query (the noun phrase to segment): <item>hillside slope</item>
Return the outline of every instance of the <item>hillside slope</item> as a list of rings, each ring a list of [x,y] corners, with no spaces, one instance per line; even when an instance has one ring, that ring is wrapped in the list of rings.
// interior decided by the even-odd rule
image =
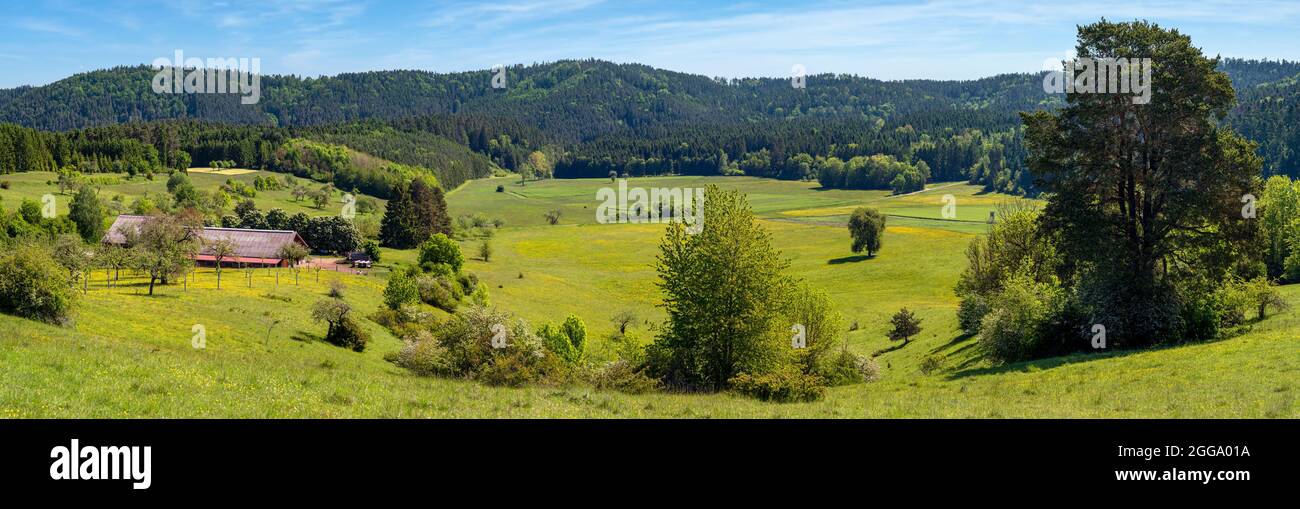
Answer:
[[[724,394],[656,394],[633,396],[581,387],[493,388],[471,382],[417,377],[386,362],[383,356],[400,348],[400,341],[369,320],[360,320],[374,338],[365,353],[352,352],[321,342],[324,325],[310,321],[309,308],[336,280],[345,284],[344,298],[361,318],[382,306],[383,268],[365,276],[330,272],[288,272],[257,271],[250,288],[245,274],[228,268],[219,291],[211,269],[200,270],[186,288],[171,284],[151,298],[140,294],[141,279],[115,289],[104,287],[101,272],[77,305],[72,326],[56,327],[0,314],[0,417],[907,417],[1144,417],[1235,417],[1300,418],[1300,285],[1280,288],[1293,309],[1252,324],[1242,334],[1214,342],[1146,350],[1076,355],[991,367],[977,356],[976,340],[959,335],[952,287],[964,263],[962,248],[985,227],[988,211],[1012,197],[981,192],[977,186],[942,185],[914,195],[893,197],[882,191],[814,190],[814,184],[754,178],[665,177],[633,180],[639,186],[688,187],[713,183],[742,190],[798,276],[827,291],[847,324],[860,324],[848,334],[849,348],[860,353],[880,352],[881,382],[830,389],[827,399],[816,403],[770,404]],[[466,266],[489,285],[493,304],[539,325],[574,312],[589,324],[592,357],[599,362],[613,355],[605,336],[613,328],[607,318],[629,308],[639,316],[633,331],[645,339],[654,336],[648,325],[662,320],[652,266],[663,224],[598,224],[594,218],[595,191],[610,181],[597,179],[536,182],[523,186],[502,178],[474,181],[447,197],[451,213],[503,218],[506,224],[491,239],[497,250],[491,261],[470,258]],[[844,227],[848,210],[866,203],[890,215],[883,251],[874,259],[851,255]],[[888,315],[904,305],[921,316],[923,332],[905,348],[885,339]],[[944,194],[953,194],[959,205],[954,220],[939,217]],[[414,260],[414,252],[384,250],[385,263]],[[206,349],[193,349],[194,324],[206,327]],[[542,213],[557,208],[563,211],[560,225],[547,225]],[[923,374],[922,360],[938,357],[943,368]],[[478,241],[466,241],[462,247],[471,254]]]

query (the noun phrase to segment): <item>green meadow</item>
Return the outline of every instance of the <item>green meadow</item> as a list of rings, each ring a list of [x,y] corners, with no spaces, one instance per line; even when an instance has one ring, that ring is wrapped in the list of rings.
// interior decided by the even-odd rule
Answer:
[[[50,194],[54,196],[58,214],[66,214],[73,197],[72,192],[60,193],[56,185],[57,174],[50,172],[26,172],[0,175],[0,182],[9,182],[9,189],[0,188],[0,205],[11,211],[17,209],[24,198],[41,203],[43,195]],[[117,174],[108,173],[88,175],[99,189],[99,196],[102,200],[111,201],[119,195],[124,206],[130,207],[132,200],[147,195],[167,194],[166,182],[168,175],[156,175],[152,181],[140,176],[131,179],[124,173]],[[262,211],[280,207],[290,214],[303,212],[311,216],[334,214],[338,212],[335,207],[317,210],[309,199],[295,200],[291,193],[291,188],[283,186],[279,190],[258,191],[254,200]],[[255,177],[269,175],[283,181],[284,174],[262,171],[253,171],[237,175],[190,172],[189,177],[197,189],[215,190],[228,180],[240,181],[252,187]],[[323,185],[307,179],[292,177],[297,184],[313,189]],[[381,206],[387,201],[377,198],[372,198]]]
[[[184,284],[167,285],[152,297],[144,295],[144,279],[127,274],[116,288],[107,285],[104,272],[97,272],[75,307],[74,324],[58,327],[0,314],[0,417],[385,417],[916,418],[939,417],[972,418],[1130,417],[1135,418],[1300,417],[1300,287],[1280,288],[1293,309],[1251,324],[1224,340],[1148,350],[1082,354],[1008,365],[990,365],[977,354],[976,340],[959,334],[953,288],[965,264],[965,245],[986,228],[989,213],[1015,197],[983,193],[977,186],[939,183],[920,193],[896,197],[882,191],[822,190],[814,183],[738,177],[663,177],[629,179],[629,187],[695,187],[712,184],[741,190],[791,265],[791,273],[828,292],[845,321],[849,348],[863,354],[880,352],[881,381],[830,389],[826,399],[813,403],[775,404],[724,394],[622,394],[583,387],[493,388],[472,382],[417,377],[383,360],[402,343],[374,322],[360,320],[373,336],[367,351],[359,354],[322,342],[325,326],[309,320],[310,307],[337,279],[359,318],[381,307],[384,269],[364,276],[322,271],[259,270],[224,270],[221,290],[212,269],[200,269]],[[505,221],[491,236],[492,260],[477,259],[479,239],[462,242],[468,265],[489,287],[492,304],[538,324],[576,314],[591,328],[596,359],[610,356],[600,338],[614,330],[610,318],[627,310],[638,316],[634,332],[648,339],[663,319],[654,266],[663,224],[598,224],[598,189],[618,186],[607,179],[520,182],[504,177],[469,182],[446,196],[452,215],[477,214]],[[845,224],[853,207],[872,206],[889,215],[882,252],[873,258],[852,254]],[[10,211],[23,199],[54,192],[50,174],[0,175],[12,188],[0,191],[0,202]],[[903,348],[886,340],[888,316],[905,306],[922,318],[922,333]],[[280,191],[258,193],[258,207],[322,213]],[[164,189],[164,179],[107,185],[102,192],[134,196]],[[251,180],[260,172],[231,177],[194,174],[195,185],[216,187],[227,178]],[[415,260],[415,252],[384,250],[383,266]],[[921,360],[929,355],[941,359],[941,370],[922,373]],[[945,219],[943,196],[955,198],[955,216]],[[548,225],[544,213],[561,210],[560,224]],[[194,348],[196,324],[205,332],[203,348]]]

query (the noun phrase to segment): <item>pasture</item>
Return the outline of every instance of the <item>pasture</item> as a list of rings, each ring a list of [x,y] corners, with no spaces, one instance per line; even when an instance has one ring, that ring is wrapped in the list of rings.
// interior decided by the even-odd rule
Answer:
[[[382,306],[383,271],[366,275],[303,271],[295,285],[290,271],[263,269],[254,271],[251,289],[245,273],[227,268],[219,291],[212,269],[199,269],[185,286],[170,284],[151,297],[143,295],[141,278],[126,278],[119,287],[108,287],[101,270],[77,304],[73,324],[61,328],[0,314],[0,417],[773,417],[889,418],[1106,417],[1300,417],[1300,306],[1300,287],[1280,289],[1293,308],[1250,326],[1242,334],[1220,341],[1149,350],[1071,356],[993,367],[977,356],[975,340],[959,334],[953,286],[963,268],[966,243],[985,229],[988,213],[1014,197],[983,193],[974,186],[939,184],[923,193],[893,197],[882,191],[820,190],[816,184],[740,177],[663,177],[631,179],[631,187],[695,187],[713,183],[742,190],[790,264],[793,274],[828,292],[844,319],[850,348],[860,353],[880,352],[881,382],[830,389],[825,401],[777,405],[724,394],[655,394],[634,396],[582,387],[492,388],[472,382],[415,377],[382,358],[400,347],[400,341],[374,323],[360,320],[373,337],[365,353],[356,353],[321,342],[325,326],[309,319],[310,306],[338,279],[358,318]],[[490,288],[492,304],[538,324],[573,313],[587,321],[597,360],[611,355],[602,346],[614,315],[627,310],[637,315],[636,333],[648,338],[663,318],[654,267],[662,224],[597,224],[597,189],[613,184],[607,179],[519,182],[509,177],[472,181],[447,196],[452,215],[477,213],[506,221],[490,239],[495,252],[490,262],[477,259],[478,239],[462,242],[468,265]],[[883,249],[874,259],[851,253],[845,224],[849,211],[864,204],[889,214]],[[904,348],[885,338],[888,316],[905,306],[922,318],[922,333]],[[48,175],[3,175],[14,184],[0,193],[7,208],[23,197],[49,193]],[[142,194],[142,189],[163,189],[161,180],[106,186],[104,192]],[[259,208],[299,206],[290,196],[258,192]],[[414,261],[414,251],[384,250],[384,265]],[[919,363],[928,355],[940,358],[942,370],[922,374]],[[196,185],[216,185],[231,177],[195,174]],[[955,218],[943,218],[944,194],[956,198]],[[205,349],[192,346],[196,323],[206,330]],[[549,225],[543,214],[560,209],[560,224]]]

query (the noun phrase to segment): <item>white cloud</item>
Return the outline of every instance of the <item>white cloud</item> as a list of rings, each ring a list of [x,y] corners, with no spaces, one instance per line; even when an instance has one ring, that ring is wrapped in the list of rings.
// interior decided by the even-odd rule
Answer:
[[[32,32],[48,33],[70,37],[79,37],[85,34],[80,30],[66,25],[58,21],[46,19],[30,18],[19,18],[14,21],[13,25],[18,28]]]

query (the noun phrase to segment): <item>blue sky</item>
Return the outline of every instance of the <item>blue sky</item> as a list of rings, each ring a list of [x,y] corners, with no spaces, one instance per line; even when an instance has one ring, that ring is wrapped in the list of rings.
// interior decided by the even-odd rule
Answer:
[[[119,65],[146,64],[181,49],[187,57],[258,57],[264,74],[318,75],[384,69],[464,70],[489,68],[494,65],[592,57],[620,62],[634,62],[710,76],[788,76],[796,63],[811,73],[850,73],[884,79],[969,79],[1001,73],[1040,70],[1045,60],[1060,61],[1073,46],[1075,26],[1106,16],[1111,20],[1147,19],[1182,30],[1210,55],[1300,60],[1300,2],[1149,2],[1098,0],[1059,2],[960,1],[780,1],[502,0],[490,2],[433,1],[411,2],[350,0],[172,0],[30,1],[0,0],[0,87],[44,84],[75,73]]]

